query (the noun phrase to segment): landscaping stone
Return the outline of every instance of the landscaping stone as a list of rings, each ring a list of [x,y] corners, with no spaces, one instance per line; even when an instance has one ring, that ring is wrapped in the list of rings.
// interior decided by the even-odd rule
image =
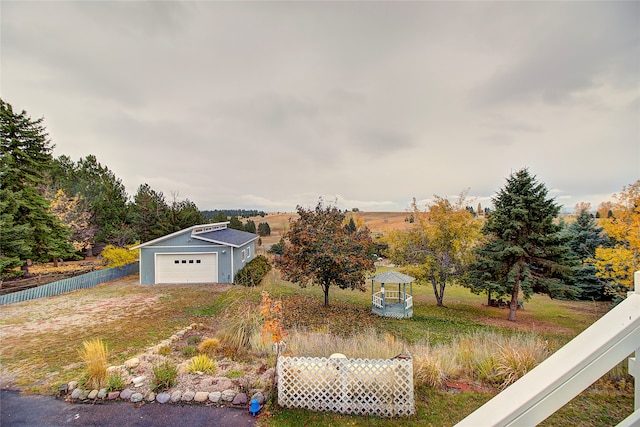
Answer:
[[[146,400],[149,402],[153,402],[155,400],[156,396],[154,392],[150,391],[146,397]]]
[[[78,387],[78,381],[70,381],[68,384],[68,391],[72,391]]]
[[[89,396],[90,390],[83,390],[78,399],[82,401],[87,400],[88,396]]]
[[[196,393],[195,392],[194,401],[199,402],[205,402],[208,398],[209,394],[210,393],[201,391]]]
[[[111,391],[113,392],[109,392],[107,396],[107,400],[113,400],[117,399],[120,395],[120,392],[118,391]]]
[[[125,388],[120,394],[120,398],[124,400],[129,400],[131,397],[133,393],[133,391],[128,388]]]
[[[233,405],[246,405],[248,402],[248,397],[246,393],[238,393],[234,398],[232,402]]]
[[[107,396],[107,389],[105,388],[101,388],[98,393],[97,398],[101,399],[105,399]]]
[[[221,395],[221,399],[224,401],[232,402],[235,397],[236,393],[235,391],[231,389],[226,389],[228,390],[224,390]]]
[[[132,369],[137,367],[138,365],[139,367],[140,362],[139,358],[135,357],[126,361],[125,360],[124,366],[128,369]]]
[[[93,400],[97,398],[99,391],[95,389],[88,394],[88,399]]]
[[[195,396],[195,393],[191,391],[185,391],[185,392],[182,396],[181,400],[187,402],[189,402],[193,400]]]
[[[69,390],[68,384],[62,384],[58,386],[58,394],[62,396],[67,394]]]
[[[222,391],[230,389],[233,387],[233,381],[230,379],[223,377],[213,378],[214,383],[212,387],[212,391]]]
[[[159,393],[156,397],[156,401],[162,404],[165,403],[167,403],[170,399],[171,401],[171,396],[169,393],[163,392],[161,393]]]
[[[131,382],[133,383],[135,387],[139,387],[142,386],[147,377],[143,375],[141,376],[140,376],[133,378]]]
[[[252,395],[251,400],[257,400],[260,405],[264,404],[265,400],[265,397],[262,392],[259,391]]]
[[[74,388],[71,395],[71,399],[78,399],[80,396],[83,390],[79,388]]]
[[[138,402],[142,401],[144,397],[141,393],[133,393],[131,397],[131,402],[137,403]]]
[[[182,392],[179,390],[175,390],[171,395],[171,401],[173,402],[179,402],[182,396]]]
[[[210,392],[208,396],[209,400],[214,403],[218,403],[220,401],[221,397],[221,392]]]

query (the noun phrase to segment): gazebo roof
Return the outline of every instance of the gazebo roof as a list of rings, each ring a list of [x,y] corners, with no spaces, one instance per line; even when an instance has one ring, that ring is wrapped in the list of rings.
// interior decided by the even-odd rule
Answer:
[[[403,284],[410,283],[416,280],[416,279],[412,277],[396,271],[389,270],[378,274],[370,278],[372,280],[376,282],[383,283],[394,283]]]

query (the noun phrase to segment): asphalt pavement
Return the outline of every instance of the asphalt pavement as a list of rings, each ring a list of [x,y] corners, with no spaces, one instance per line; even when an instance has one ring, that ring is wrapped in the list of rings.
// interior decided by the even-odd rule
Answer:
[[[0,390],[0,427],[56,427],[60,426],[141,427],[147,426],[160,427],[195,427],[204,426],[227,427],[245,427],[255,425],[256,418],[250,415],[247,409],[212,406],[148,403],[140,405],[129,402],[114,402],[98,401],[94,403],[72,403],[47,395],[24,395],[12,390]]]

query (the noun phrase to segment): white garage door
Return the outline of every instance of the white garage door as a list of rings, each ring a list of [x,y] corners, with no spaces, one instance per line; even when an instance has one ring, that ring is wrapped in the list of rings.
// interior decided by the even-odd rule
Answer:
[[[218,279],[217,257],[217,253],[178,254],[156,254],[155,273],[155,283],[217,283]]]

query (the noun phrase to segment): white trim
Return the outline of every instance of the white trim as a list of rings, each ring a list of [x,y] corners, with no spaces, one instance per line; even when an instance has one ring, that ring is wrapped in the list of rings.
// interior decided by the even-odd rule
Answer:
[[[239,245],[235,245],[228,242],[225,242],[217,240],[210,239],[195,235],[191,236],[195,239],[220,244],[226,246],[232,247],[239,248],[252,242],[258,239],[260,237],[258,236]]]
[[[225,248],[229,245],[225,245],[219,244],[221,245],[195,245],[167,246],[153,246],[153,249],[168,249],[183,248],[187,248],[191,249],[196,248],[212,248],[221,247]]]

